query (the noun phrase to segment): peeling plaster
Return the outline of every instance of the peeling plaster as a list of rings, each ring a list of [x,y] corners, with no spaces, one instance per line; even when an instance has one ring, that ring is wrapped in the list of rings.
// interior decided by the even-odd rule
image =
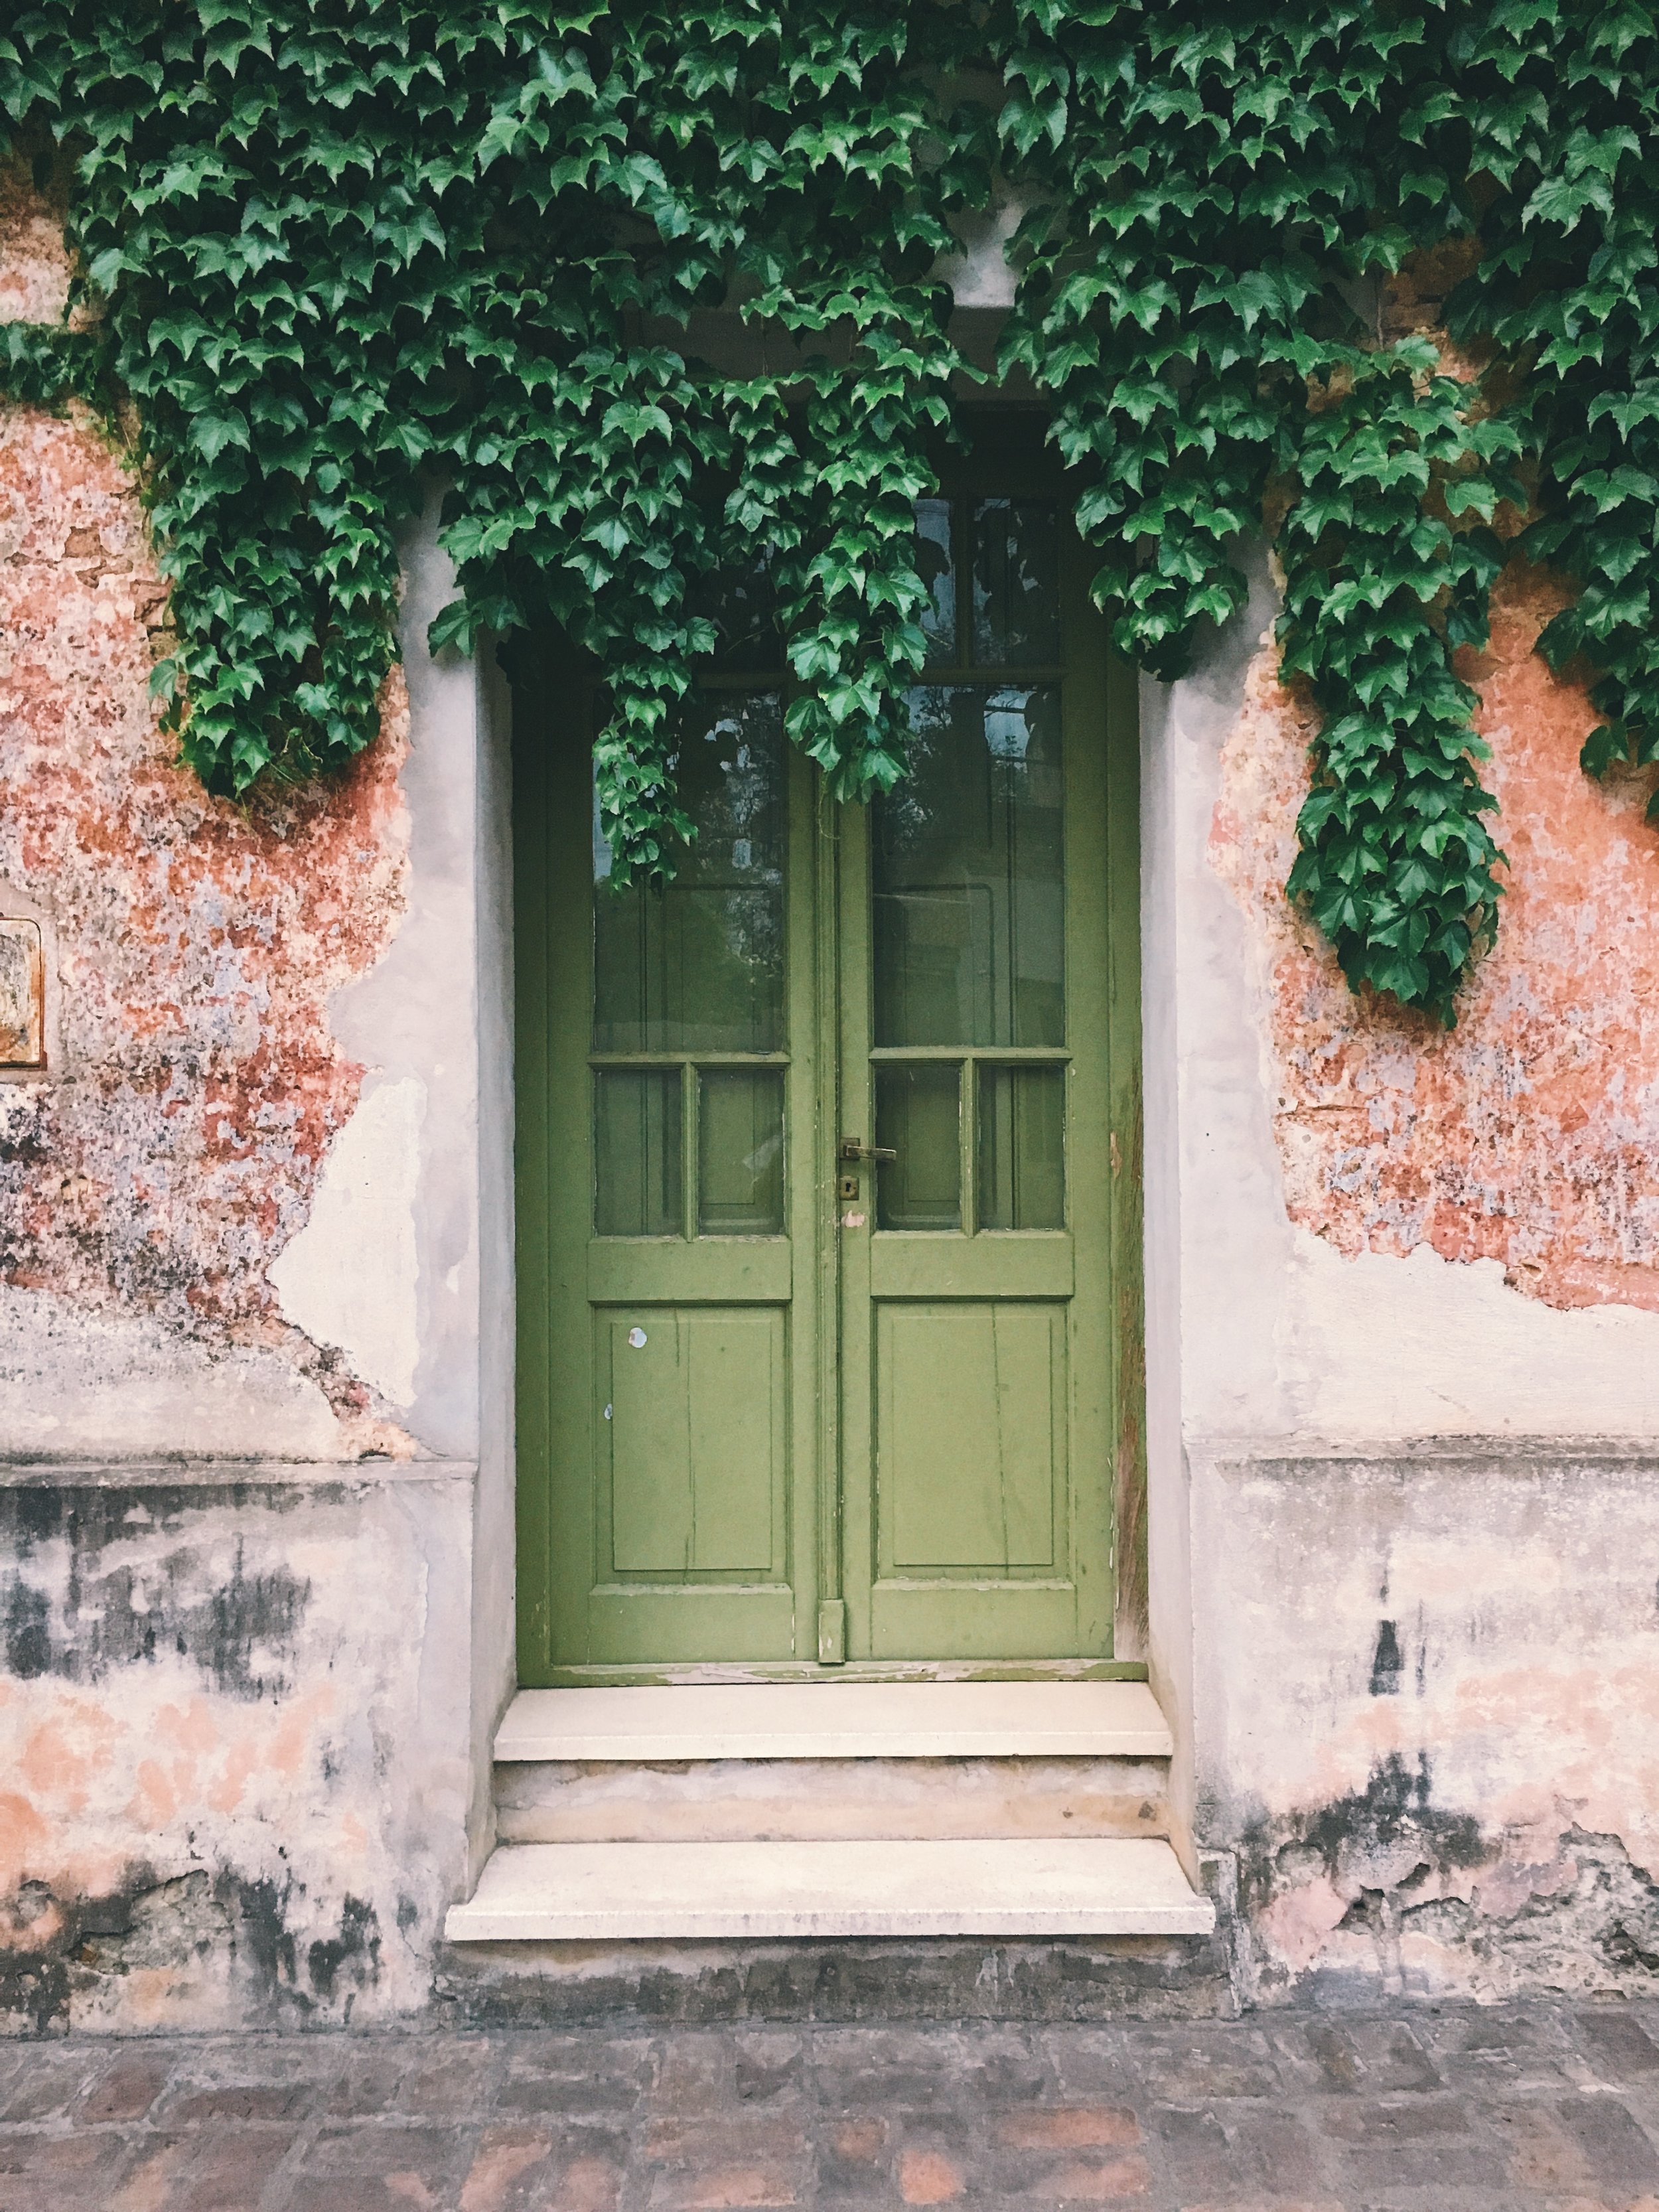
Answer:
[[[1497,833],[1510,858],[1497,945],[1460,998],[1457,1030],[1444,1033],[1425,1018],[1354,1000],[1313,924],[1284,897],[1315,722],[1306,702],[1279,687],[1271,647],[1251,664],[1243,709],[1224,748],[1210,855],[1249,919],[1264,1014],[1264,1063],[1289,1216],[1344,1255],[1411,1254],[1425,1247],[1452,1262],[1493,1261],[1522,1296],[1561,1310],[1614,1304],[1659,1312],[1659,835],[1642,819],[1652,773],[1597,787],[1578,769],[1578,750],[1596,718],[1582,688],[1553,676],[1532,647],[1566,595],[1552,578],[1522,568],[1507,571],[1495,594],[1491,649],[1463,665],[1481,700],[1476,725],[1493,750],[1486,772],[1501,808]]]
[[[152,1407],[189,1404],[211,1364],[235,1348],[265,1370],[285,1364],[302,1388],[266,1388],[249,1407],[250,1449],[300,1455],[411,1449],[340,1353],[310,1341],[284,1319],[266,1277],[270,1262],[304,1226],[329,1152],[356,1109],[363,1073],[331,1033],[330,999],[375,966],[392,939],[405,907],[409,823],[398,780],[409,741],[403,681],[394,672],[382,696],[383,736],[342,779],[244,809],[208,796],[158,732],[146,684],[166,603],[133,486],[89,421],[0,410],[0,878],[50,917],[58,958],[47,989],[63,1064],[55,1076],[0,1097],[0,1283],[128,1329],[147,1322],[158,1368]],[[187,1426],[169,1440],[149,1434],[134,1448],[219,1449]],[[395,1355],[380,1340],[372,1355],[400,1388],[408,1364],[402,1334]],[[62,1334],[56,1322],[33,1331],[26,1376]],[[315,1397],[331,1405],[337,1431],[326,1444],[317,1435]],[[76,1400],[71,1370],[44,1397]]]

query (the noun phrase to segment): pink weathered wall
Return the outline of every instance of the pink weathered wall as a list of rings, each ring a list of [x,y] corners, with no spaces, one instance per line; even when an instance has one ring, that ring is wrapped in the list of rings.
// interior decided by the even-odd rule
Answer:
[[[343,1449],[408,1449],[398,1432],[376,1419],[363,1386],[281,1319],[264,1273],[303,1222],[323,1158],[356,1103],[362,1072],[339,1050],[329,1027],[330,995],[371,969],[388,945],[401,913],[408,829],[398,782],[408,730],[400,680],[388,683],[383,738],[340,782],[247,808],[208,796],[159,731],[146,687],[166,603],[132,485],[91,422],[9,410],[0,431],[0,906],[9,892],[48,914],[58,946],[52,1076],[0,1092],[6,1165],[0,1168],[0,1279],[18,1291],[52,1293],[87,1311],[154,1315],[183,1336],[275,1350],[321,1388],[346,1427]]]
[[[1515,563],[1498,586],[1489,650],[1467,658],[1508,867],[1498,941],[1461,997],[1455,1030],[1352,996],[1319,933],[1285,897],[1313,724],[1305,702],[1280,688],[1270,642],[1253,654],[1218,758],[1206,859],[1234,899],[1248,1030],[1273,1159],[1255,1162],[1279,1219],[1260,1218],[1258,1291],[1285,1392],[1258,1391],[1260,1440],[1191,1439],[1202,1833],[1235,1854],[1246,1924],[1243,1977],[1260,2001],[1384,1991],[1492,1997],[1547,1986],[1601,1995],[1649,1993],[1659,1975],[1659,1481],[1652,1446],[1652,1315],[1659,1307],[1659,832],[1644,820],[1651,771],[1593,784],[1577,764],[1594,715],[1582,686],[1552,675],[1533,646],[1565,597],[1560,581]],[[1275,1305],[1284,1279],[1313,1284]]]
[[[407,701],[399,672],[385,686],[382,737],[343,779],[244,807],[208,796],[159,731],[148,678],[166,642],[166,602],[134,483],[92,416],[0,406],[0,911],[38,921],[46,939],[48,1068],[0,1081],[0,2030],[194,2027],[406,2013],[428,1999],[434,1931],[465,1873],[471,1469],[431,1460],[336,1346],[313,1340],[285,1318],[267,1272],[309,1220],[323,1171],[371,1073],[335,1034],[337,997],[377,969],[404,926],[410,881]],[[0,316],[51,320],[68,282],[58,216],[0,172]]]
[[[0,411],[0,908],[43,919],[51,938],[49,1079],[0,1084],[0,1293],[9,1290],[17,1395],[49,1386],[53,1358],[75,1357],[78,1316],[160,1323],[143,1341],[150,1354],[168,1337],[210,1358],[235,1346],[293,1375],[295,1435],[254,1431],[250,1449],[408,1452],[410,1443],[331,1348],[310,1342],[283,1319],[264,1272],[303,1224],[324,1158],[356,1104],[363,1073],[331,1033],[330,999],[383,957],[404,908],[410,824],[398,781],[407,750],[408,706],[396,672],[383,697],[383,738],[343,780],[245,807],[208,796],[159,731],[148,678],[166,648],[166,602],[136,488],[107,436],[83,408],[58,416],[13,407]],[[70,282],[59,211],[40,198],[16,162],[0,167],[0,319],[50,320],[61,313]]]
[[[425,2001],[441,1908],[465,1878],[474,1697],[470,1468],[440,1466],[344,1355],[286,1318],[270,1271],[319,1212],[328,1165],[374,1072],[341,1043],[343,995],[408,961],[398,990],[432,989],[409,939],[414,906],[409,719],[399,678],[387,684],[384,736],[343,781],[246,810],[210,798],[173,763],[146,691],[165,607],[133,485],[91,419],[0,408],[0,908],[40,921],[49,948],[51,1068],[0,1084],[0,2018],[19,2027],[197,2026],[409,2012]],[[1178,1006],[1171,1243],[1191,1239],[1172,1358],[1182,1534],[1153,1566],[1190,1553],[1196,1835],[1232,1856],[1246,1917],[1240,1982],[1267,2001],[1313,1986],[1646,1988],[1659,1968],[1659,1480],[1644,1455],[1642,1391],[1624,1387],[1659,1329],[1659,838],[1641,820],[1649,779],[1597,788],[1576,765],[1589,711],[1531,652],[1559,587],[1518,569],[1505,579],[1478,678],[1510,875],[1498,945],[1470,984],[1455,1033],[1352,1000],[1317,933],[1285,901],[1310,726],[1265,648],[1211,683],[1181,744],[1192,874],[1152,888],[1176,915],[1158,988]],[[56,218],[10,173],[0,180],[0,316],[52,317],[68,283]],[[458,1304],[441,1367],[450,1380],[475,1352]],[[471,1265],[462,1237],[410,1299]],[[503,1623],[511,1545],[503,1522],[493,1565]],[[348,1208],[313,1272],[350,1251]],[[1600,1452],[1559,1444],[1604,1427],[1623,1442]],[[443,865],[477,863],[458,833]],[[413,1100],[430,1067],[390,1086]]]
[[[1481,695],[1477,727],[1493,751],[1485,773],[1500,806],[1497,835],[1509,858],[1497,945],[1460,999],[1456,1030],[1353,999],[1320,934],[1282,894],[1295,851],[1294,819],[1306,789],[1310,713],[1279,687],[1269,652],[1251,666],[1246,707],[1226,747],[1211,850],[1272,962],[1271,1062],[1274,1124],[1290,1215],[1343,1252],[1405,1255],[1424,1243],[1449,1261],[1497,1260],[1512,1287],[1558,1308],[1612,1303],[1659,1310],[1659,832],[1644,820],[1652,771],[1595,785],[1578,769],[1578,750],[1596,719],[1582,687],[1554,676],[1533,649],[1538,633],[1565,600],[1559,582],[1516,564],[1498,587],[1489,651],[1465,656],[1462,672]]]

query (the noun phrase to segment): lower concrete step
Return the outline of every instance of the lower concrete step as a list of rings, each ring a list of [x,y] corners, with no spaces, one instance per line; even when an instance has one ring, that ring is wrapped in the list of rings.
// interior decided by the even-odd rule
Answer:
[[[501,1844],[489,1857],[473,1899],[449,1909],[445,1931],[459,1942],[908,1936],[1207,1936],[1215,1923],[1212,1904],[1191,1888],[1171,1848],[1161,1840],[1029,1839],[574,1843]]]

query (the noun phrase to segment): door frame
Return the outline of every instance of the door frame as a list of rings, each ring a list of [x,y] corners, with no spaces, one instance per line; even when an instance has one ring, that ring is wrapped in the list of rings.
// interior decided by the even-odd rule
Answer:
[[[592,663],[562,643],[544,641],[514,692],[518,1134],[515,1147],[518,1274],[518,1679],[526,1685],[726,1679],[1145,1679],[1147,1627],[1139,917],[1138,696],[1133,671],[1104,654],[1105,907],[1109,1129],[1108,1400],[1111,1456],[1103,1486],[1110,1503],[1115,1607],[1111,1658],[1050,1661],[836,1661],[844,1617],[842,1491],[840,1469],[842,1273],[833,1221],[835,1146],[842,1118],[839,1097],[841,898],[837,813],[818,779],[811,819],[813,884],[798,884],[789,897],[792,923],[806,899],[812,917],[817,1033],[805,1045],[817,1067],[815,1127],[793,1130],[799,1200],[792,1209],[797,1279],[810,1268],[817,1316],[815,1406],[789,1409],[795,1449],[811,1442],[817,1589],[798,1593],[798,1657],[784,1662],[550,1664],[551,1579],[543,1568],[550,1547],[550,1274],[556,1261],[548,1237],[547,1112],[526,1113],[526,1094],[550,1083],[544,966],[525,950],[546,928],[544,872],[524,862],[521,793],[534,752],[545,747],[550,703],[571,697],[573,675],[587,693],[599,680]],[[1034,463],[1031,410],[973,410],[988,436],[969,469],[943,466],[942,489],[1012,490],[1065,495],[1047,453]],[[1086,594],[1086,550],[1071,541],[1061,591]],[[799,1239],[809,1206],[816,1218],[808,1249]],[[793,1515],[796,1541],[807,1534],[799,1500]],[[984,445],[1012,451],[985,464]]]

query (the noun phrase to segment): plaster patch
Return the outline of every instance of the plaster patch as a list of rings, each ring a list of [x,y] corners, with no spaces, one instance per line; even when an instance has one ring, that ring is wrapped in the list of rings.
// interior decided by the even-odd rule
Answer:
[[[328,1156],[306,1224],[267,1272],[285,1318],[317,1342],[342,1351],[354,1372],[392,1405],[405,1408],[413,1401],[418,1352],[418,1265],[414,1212],[419,1179],[420,1135],[426,1109],[425,1085],[410,1077],[375,1088],[362,1099]]]
[[[0,1461],[105,1456],[135,1459],[173,1453],[185,1438],[192,1453],[204,1456],[341,1459],[356,1456],[359,1447],[338,1421],[324,1391],[275,1351],[255,1346],[214,1345],[181,1337],[152,1316],[89,1312],[51,1291],[14,1289],[0,1282]]]
[[[961,252],[939,258],[933,272],[933,280],[950,283],[957,308],[1006,308],[1014,303],[1018,274],[1007,257],[1007,249],[1028,207],[1023,197],[1006,198],[988,214],[967,213],[958,216],[954,226],[962,242]]]
[[[1364,1250],[1348,1260],[1307,1226],[1297,1225],[1279,1329],[1279,1359],[1300,1425],[1310,1433],[1376,1437],[1504,1432],[1645,1437],[1659,1431],[1659,1315],[1624,1306],[1555,1311],[1508,1284],[1496,1258],[1455,1263],[1424,1243],[1402,1258]]]

